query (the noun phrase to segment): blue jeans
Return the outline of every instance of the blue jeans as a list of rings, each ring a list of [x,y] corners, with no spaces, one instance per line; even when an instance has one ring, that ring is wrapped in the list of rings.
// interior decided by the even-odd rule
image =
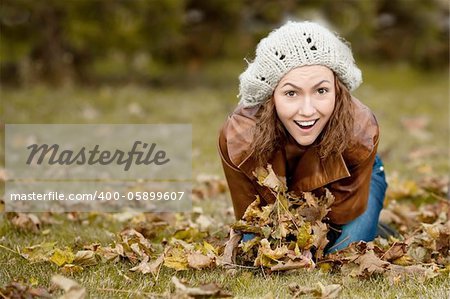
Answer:
[[[325,253],[330,253],[345,248],[352,242],[364,241],[368,242],[373,240],[376,237],[380,211],[383,207],[383,204],[387,187],[383,163],[377,154],[373,167],[371,179],[368,203],[366,211],[361,215],[352,221],[342,226],[342,231],[339,237],[334,243]]]

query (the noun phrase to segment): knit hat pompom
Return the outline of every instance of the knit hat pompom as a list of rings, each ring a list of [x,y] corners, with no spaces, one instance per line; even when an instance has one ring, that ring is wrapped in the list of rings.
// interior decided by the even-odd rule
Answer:
[[[254,106],[265,102],[272,94],[275,88],[283,76],[296,67],[311,65],[322,65],[331,69],[347,87],[351,91],[355,90],[362,82],[361,70],[356,66],[351,50],[346,41],[320,25],[312,22],[294,22],[290,21],[281,27],[273,31],[265,38],[260,41],[256,50],[256,56],[253,62],[249,63],[248,67],[239,77],[240,81],[239,92],[240,102],[245,106]]]

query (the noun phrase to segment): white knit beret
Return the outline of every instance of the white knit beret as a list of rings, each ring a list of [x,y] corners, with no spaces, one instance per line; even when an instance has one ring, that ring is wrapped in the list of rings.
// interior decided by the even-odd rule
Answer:
[[[291,70],[299,66],[312,65],[322,65],[331,69],[347,87],[351,91],[355,90],[362,82],[361,70],[356,66],[351,50],[347,42],[321,25],[311,22],[296,22],[290,21],[281,27],[273,31],[265,38],[260,41],[256,50],[256,56],[253,62],[249,63],[247,68],[240,76],[239,96],[240,102],[245,106],[254,106],[265,102],[272,94],[282,77]]]

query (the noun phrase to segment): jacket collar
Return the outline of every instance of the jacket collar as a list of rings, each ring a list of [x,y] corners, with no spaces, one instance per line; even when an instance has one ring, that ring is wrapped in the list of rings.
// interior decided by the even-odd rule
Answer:
[[[323,159],[321,159],[316,147],[310,147],[303,155],[299,161],[293,174],[291,190],[296,192],[303,191],[311,191],[320,187],[341,179],[350,176],[350,173],[341,154],[337,156],[329,156]]]
[[[310,191],[329,184],[333,182],[351,176],[342,155],[335,156],[331,156],[321,159],[316,147],[309,147],[301,157],[292,176],[292,182],[289,190],[296,192]],[[242,159],[237,159],[238,153],[230,152],[230,157],[233,163],[251,179],[254,180],[253,172],[256,168],[256,164],[253,156],[253,152],[249,153]],[[286,155],[284,150],[278,150],[269,162],[278,176],[286,177]],[[233,147],[227,149],[233,151]]]

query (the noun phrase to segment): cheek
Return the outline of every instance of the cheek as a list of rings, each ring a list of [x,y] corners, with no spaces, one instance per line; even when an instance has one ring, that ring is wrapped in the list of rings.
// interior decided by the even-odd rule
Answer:
[[[275,109],[279,118],[283,121],[285,119],[289,118],[292,110],[292,107],[281,100],[280,100],[275,97],[274,101]]]
[[[332,100],[323,103],[320,107],[321,114],[329,118],[333,112],[335,108],[335,99],[330,99]]]
[[[279,120],[284,124],[282,125],[286,125],[286,124],[288,121],[288,117],[285,112],[285,111],[276,108],[277,115]]]

